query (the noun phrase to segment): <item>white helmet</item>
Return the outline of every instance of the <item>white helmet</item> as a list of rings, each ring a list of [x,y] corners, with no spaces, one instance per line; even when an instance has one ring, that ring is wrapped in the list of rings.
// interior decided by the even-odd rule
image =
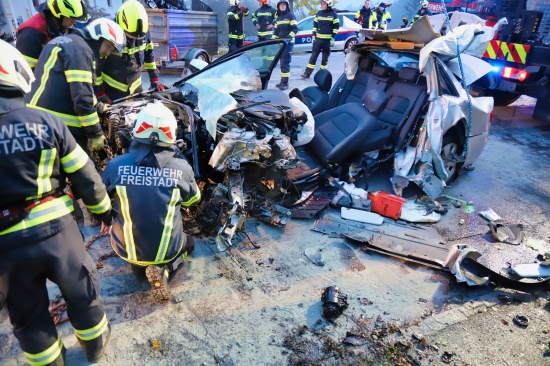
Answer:
[[[31,85],[35,78],[29,65],[20,52],[15,47],[4,41],[0,40],[0,85],[14,86],[20,89],[25,93],[31,92]]]
[[[238,6],[238,5],[240,2],[240,0],[230,0],[230,6]]]
[[[429,4],[430,3],[426,0],[423,0],[421,3],[421,8],[427,9]]]
[[[120,56],[124,47],[125,43],[125,37],[124,32],[120,26],[115,22],[111,20],[104,18],[98,18],[86,26],[86,28],[90,34],[93,39],[98,40],[102,38],[110,42],[115,48],[112,53]]]
[[[135,139],[141,142],[151,144],[157,144],[161,146],[169,146],[173,144],[176,138],[177,123],[172,111],[161,103],[150,103],[138,113],[133,131],[133,135]]]
[[[325,2],[326,3],[328,7],[332,7],[333,3],[333,0],[321,0],[321,2]]]

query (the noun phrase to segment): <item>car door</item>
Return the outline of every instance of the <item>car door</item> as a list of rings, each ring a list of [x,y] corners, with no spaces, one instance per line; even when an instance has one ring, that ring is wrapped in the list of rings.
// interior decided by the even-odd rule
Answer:
[[[298,24],[298,32],[295,38],[295,42],[294,51],[305,51],[312,52],[312,39],[313,31],[312,33],[314,17],[312,16],[301,20]]]
[[[242,47],[217,59],[199,71],[174,83],[174,87],[179,87],[192,78],[205,72],[211,72],[212,69],[223,68],[226,63],[244,54],[248,55],[259,74],[262,81],[263,90],[265,89],[273,71],[282,54],[285,44],[291,40],[289,39],[275,39],[255,43]]]

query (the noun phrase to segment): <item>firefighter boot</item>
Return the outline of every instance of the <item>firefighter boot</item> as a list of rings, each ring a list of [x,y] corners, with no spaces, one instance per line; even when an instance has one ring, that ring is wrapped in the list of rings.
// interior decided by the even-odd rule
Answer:
[[[159,266],[149,265],[146,269],[146,275],[151,285],[150,293],[154,300],[159,301],[164,301],[170,299],[170,294],[168,285],[167,280],[168,282],[169,270],[164,266]]]
[[[287,90],[289,88],[288,79],[290,78],[286,77],[282,77],[280,83],[275,85],[277,88],[282,91]]]
[[[88,361],[94,363],[99,361],[102,357],[109,343],[111,334],[111,328],[109,323],[107,329],[98,337],[91,340],[82,340],[77,337],[78,341],[85,352]]]
[[[301,76],[303,79],[306,79],[310,78],[311,75],[313,70],[309,68],[306,68],[304,72]]]

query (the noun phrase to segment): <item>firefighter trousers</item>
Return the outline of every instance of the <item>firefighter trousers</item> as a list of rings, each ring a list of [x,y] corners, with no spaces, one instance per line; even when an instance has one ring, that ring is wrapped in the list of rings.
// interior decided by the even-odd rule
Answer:
[[[313,45],[312,49],[312,53],[308,64],[306,68],[306,72],[310,75],[313,71],[318,57],[321,52],[322,54],[321,64],[320,69],[327,69],[328,61],[330,54],[331,49],[330,46],[330,39],[316,39]]]
[[[100,293],[100,283],[95,264],[84,249],[82,236],[73,218],[69,220],[65,219],[66,225],[56,234],[38,242],[30,243],[21,242],[19,247],[0,253],[0,283],[6,282],[6,304],[15,337],[17,338],[29,364],[33,365],[56,364],[63,364],[64,347],[49,312],[49,301],[46,283],[47,279],[57,284],[67,305],[67,314],[78,338],[84,343],[95,340],[107,330],[108,323]]]
[[[244,39],[229,38],[228,45],[228,52],[231,52],[239,48],[243,47]]]
[[[292,58],[292,54],[294,46],[294,43],[287,43],[282,53],[280,60],[281,78],[281,82],[287,84],[288,84],[288,79],[290,76],[290,63]]]

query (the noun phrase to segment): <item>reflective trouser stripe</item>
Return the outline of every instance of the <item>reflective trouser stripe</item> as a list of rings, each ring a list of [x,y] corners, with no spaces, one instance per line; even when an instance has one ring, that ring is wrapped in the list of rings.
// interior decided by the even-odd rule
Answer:
[[[263,37],[271,35],[273,35],[273,31],[269,30],[271,31],[258,31],[258,33],[257,33],[259,37]]]
[[[328,39],[328,40],[332,39],[332,34],[317,34],[317,38],[322,39]]]
[[[78,338],[84,341],[87,341],[95,339],[101,336],[108,326],[108,323],[107,318],[105,313],[104,316],[98,325],[95,326],[95,327],[83,330],[79,330],[75,329],[75,333]]]
[[[110,86],[123,92],[126,92],[128,89],[128,85],[125,84],[118,81],[114,79],[108,75],[104,73],[102,75],[104,82]]]
[[[155,62],[144,62],[144,66],[146,70],[154,70],[156,69],[156,65]]]
[[[63,344],[59,336],[57,340],[54,344],[44,351],[37,354],[33,354],[25,352],[24,353],[28,363],[33,366],[42,366],[51,363],[57,359],[61,353],[63,349]]]
[[[90,212],[94,214],[101,214],[107,212],[111,207],[110,199],[108,195],[106,193],[105,196],[101,202],[95,205],[86,205]]]
[[[290,77],[290,72],[284,73],[283,71],[281,74],[281,77],[286,77],[286,78]]]
[[[244,39],[244,33],[243,35],[239,35],[229,34],[229,36],[228,37],[233,39],[237,39],[239,40]]]
[[[129,93],[132,94],[134,93],[136,89],[138,89],[141,85],[141,78],[140,76],[130,85],[129,89]]]
[[[31,209],[29,216],[22,221],[11,227],[1,232],[0,235],[4,235],[10,233],[23,230],[58,218],[71,213],[74,209],[72,204],[72,200],[67,194],[41,204]]]
[[[150,42],[146,44],[145,49],[147,51],[152,51],[154,47],[153,43],[151,42]]]
[[[321,64],[320,67],[320,69],[328,69],[328,65],[325,65]]]
[[[315,65],[311,64],[308,63],[306,67],[306,68],[313,69],[315,68]]]
[[[57,149],[46,149],[42,150],[40,159],[38,167],[37,182],[37,194],[36,198],[42,198],[43,194],[52,191],[51,177],[53,170],[53,166],[56,156]]]
[[[62,48],[59,47],[54,47],[49,57],[44,66],[43,73],[41,80],[40,85],[30,102],[31,105],[36,105],[39,98],[44,91],[46,84],[48,80],[50,71],[54,66],[57,61],[58,55]]]
[[[63,170],[68,174],[73,173],[78,170],[82,168],[87,162],[89,158],[85,151],[78,145],[76,145],[75,149],[71,152],[65,156],[61,158],[61,162]]]
[[[67,70],[64,72],[66,77],[67,82],[80,82],[93,84],[92,72],[84,70]]]
[[[173,222],[177,203],[179,202],[181,198],[179,188],[173,189],[171,199],[168,206],[167,216],[166,214],[165,221],[162,236],[160,242],[159,248],[154,262],[159,262],[163,261],[166,255],[171,236],[172,231],[173,227]]]
[[[99,122],[99,118],[96,111],[95,111],[90,114],[86,116],[76,116],[65,114],[44,108],[34,105],[28,104],[28,108],[29,107],[47,112],[55,115],[59,117],[67,126],[79,128],[86,127],[94,125]]]
[[[116,186],[116,190],[120,200],[121,205],[121,209],[124,222],[123,227],[123,231],[124,239],[126,247],[126,252],[129,260],[137,260],[137,258],[133,234],[133,225],[130,213],[129,201],[127,195],[125,186]]]
[[[34,69],[35,68],[38,61],[38,59],[33,58],[29,56],[23,55],[24,58],[32,69]]]
[[[197,193],[192,197],[188,200],[184,202],[182,202],[182,206],[183,206],[187,207],[192,205],[195,203],[199,202],[201,198],[201,194],[197,186]]]

